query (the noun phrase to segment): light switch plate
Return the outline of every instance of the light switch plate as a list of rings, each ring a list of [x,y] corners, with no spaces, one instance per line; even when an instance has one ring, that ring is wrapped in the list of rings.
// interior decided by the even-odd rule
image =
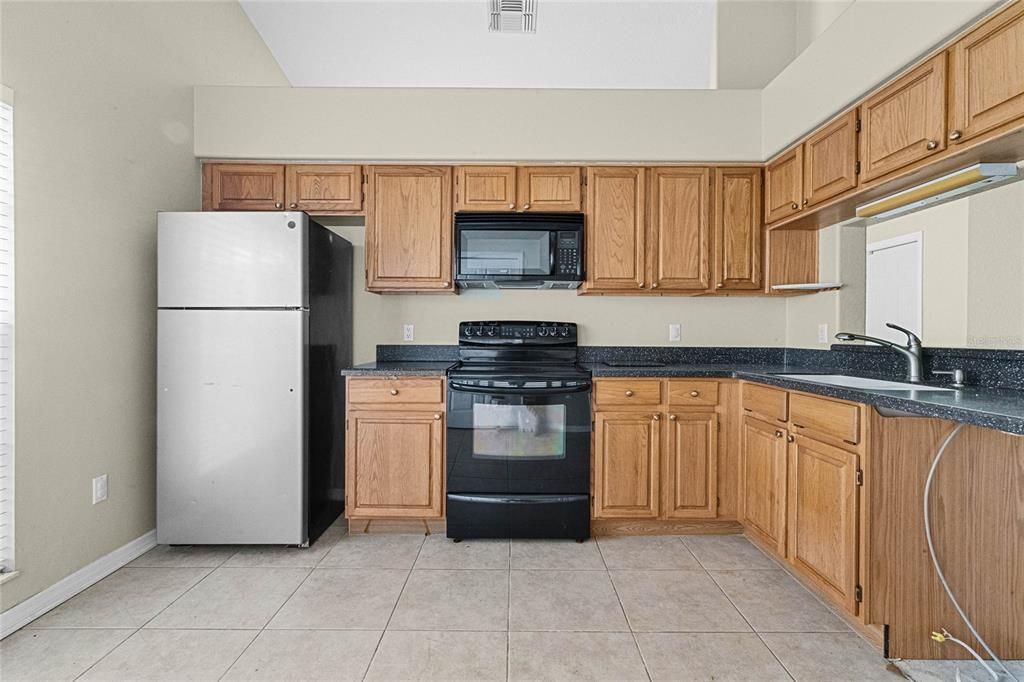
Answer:
[[[403,341],[414,341],[414,324],[403,324]]]
[[[669,328],[668,337],[669,341],[677,342],[681,340],[681,324],[668,324],[668,330]]]
[[[829,339],[829,328],[827,323],[823,323],[818,325],[818,343],[828,343]]]
[[[108,476],[105,474],[92,478],[92,505],[106,500],[108,495]]]

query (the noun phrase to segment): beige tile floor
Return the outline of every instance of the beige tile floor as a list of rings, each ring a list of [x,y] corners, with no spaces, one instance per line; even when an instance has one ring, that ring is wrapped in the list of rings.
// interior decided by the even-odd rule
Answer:
[[[901,679],[861,638],[768,557],[740,536],[609,538],[584,543],[547,541],[468,541],[455,545],[441,536],[383,535],[348,536],[335,526],[311,548],[158,547],[0,643],[0,679],[217,680],[750,680],[867,681]],[[943,670],[920,668],[921,680],[951,679]]]

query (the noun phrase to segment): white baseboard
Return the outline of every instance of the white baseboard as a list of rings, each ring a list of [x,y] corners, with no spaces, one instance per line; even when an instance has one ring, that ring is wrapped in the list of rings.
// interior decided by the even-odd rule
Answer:
[[[87,565],[51,586],[0,614],[0,639],[5,638],[48,611],[54,608],[117,570],[156,546],[156,531],[152,530]]]

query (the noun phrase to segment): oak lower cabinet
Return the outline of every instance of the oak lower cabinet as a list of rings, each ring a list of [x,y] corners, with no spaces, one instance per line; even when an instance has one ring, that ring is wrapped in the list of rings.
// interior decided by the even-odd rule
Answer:
[[[351,519],[375,519],[441,518],[444,512],[443,495],[445,424],[443,398],[443,379],[371,378],[350,378],[348,382],[349,405],[346,417],[346,516]]]
[[[857,613],[859,500],[858,483],[860,468],[859,455],[797,434],[789,445],[788,469],[787,559],[850,612]]]
[[[452,168],[440,166],[372,166],[367,169],[366,226],[366,290],[373,292],[454,292],[452,268]]]
[[[746,415],[742,422],[740,476],[740,520],[749,532],[753,534],[763,543],[775,549],[783,557],[786,550],[786,498],[787,434],[784,428]]]
[[[719,416],[716,411],[719,383],[713,380],[629,379],[599,379],[595,380],[595,403],[593,453],[594,498],[593,517],[597,519],[659,519],[663,520],[716,518],[718,513],[718,446]]]

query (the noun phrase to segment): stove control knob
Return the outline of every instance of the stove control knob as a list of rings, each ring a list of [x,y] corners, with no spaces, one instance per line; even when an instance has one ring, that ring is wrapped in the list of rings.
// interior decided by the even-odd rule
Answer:
[[[472,336],[474,330],[470,327],[466,327],[464,331],[464,336],[468,337]]]
[[[491,337],[495,336],[496,332],[495,328],[491,327],[489,327],[486,332],[487,336]]]
[[[537,332],[539,336],[544,337],[548,335],[548,331],[546,327],[541,327]]]
[[[563,337],[568,337],[569,335],[569,331],[570,331],[568,327],[562,327],[560,331],[560,335]]]

